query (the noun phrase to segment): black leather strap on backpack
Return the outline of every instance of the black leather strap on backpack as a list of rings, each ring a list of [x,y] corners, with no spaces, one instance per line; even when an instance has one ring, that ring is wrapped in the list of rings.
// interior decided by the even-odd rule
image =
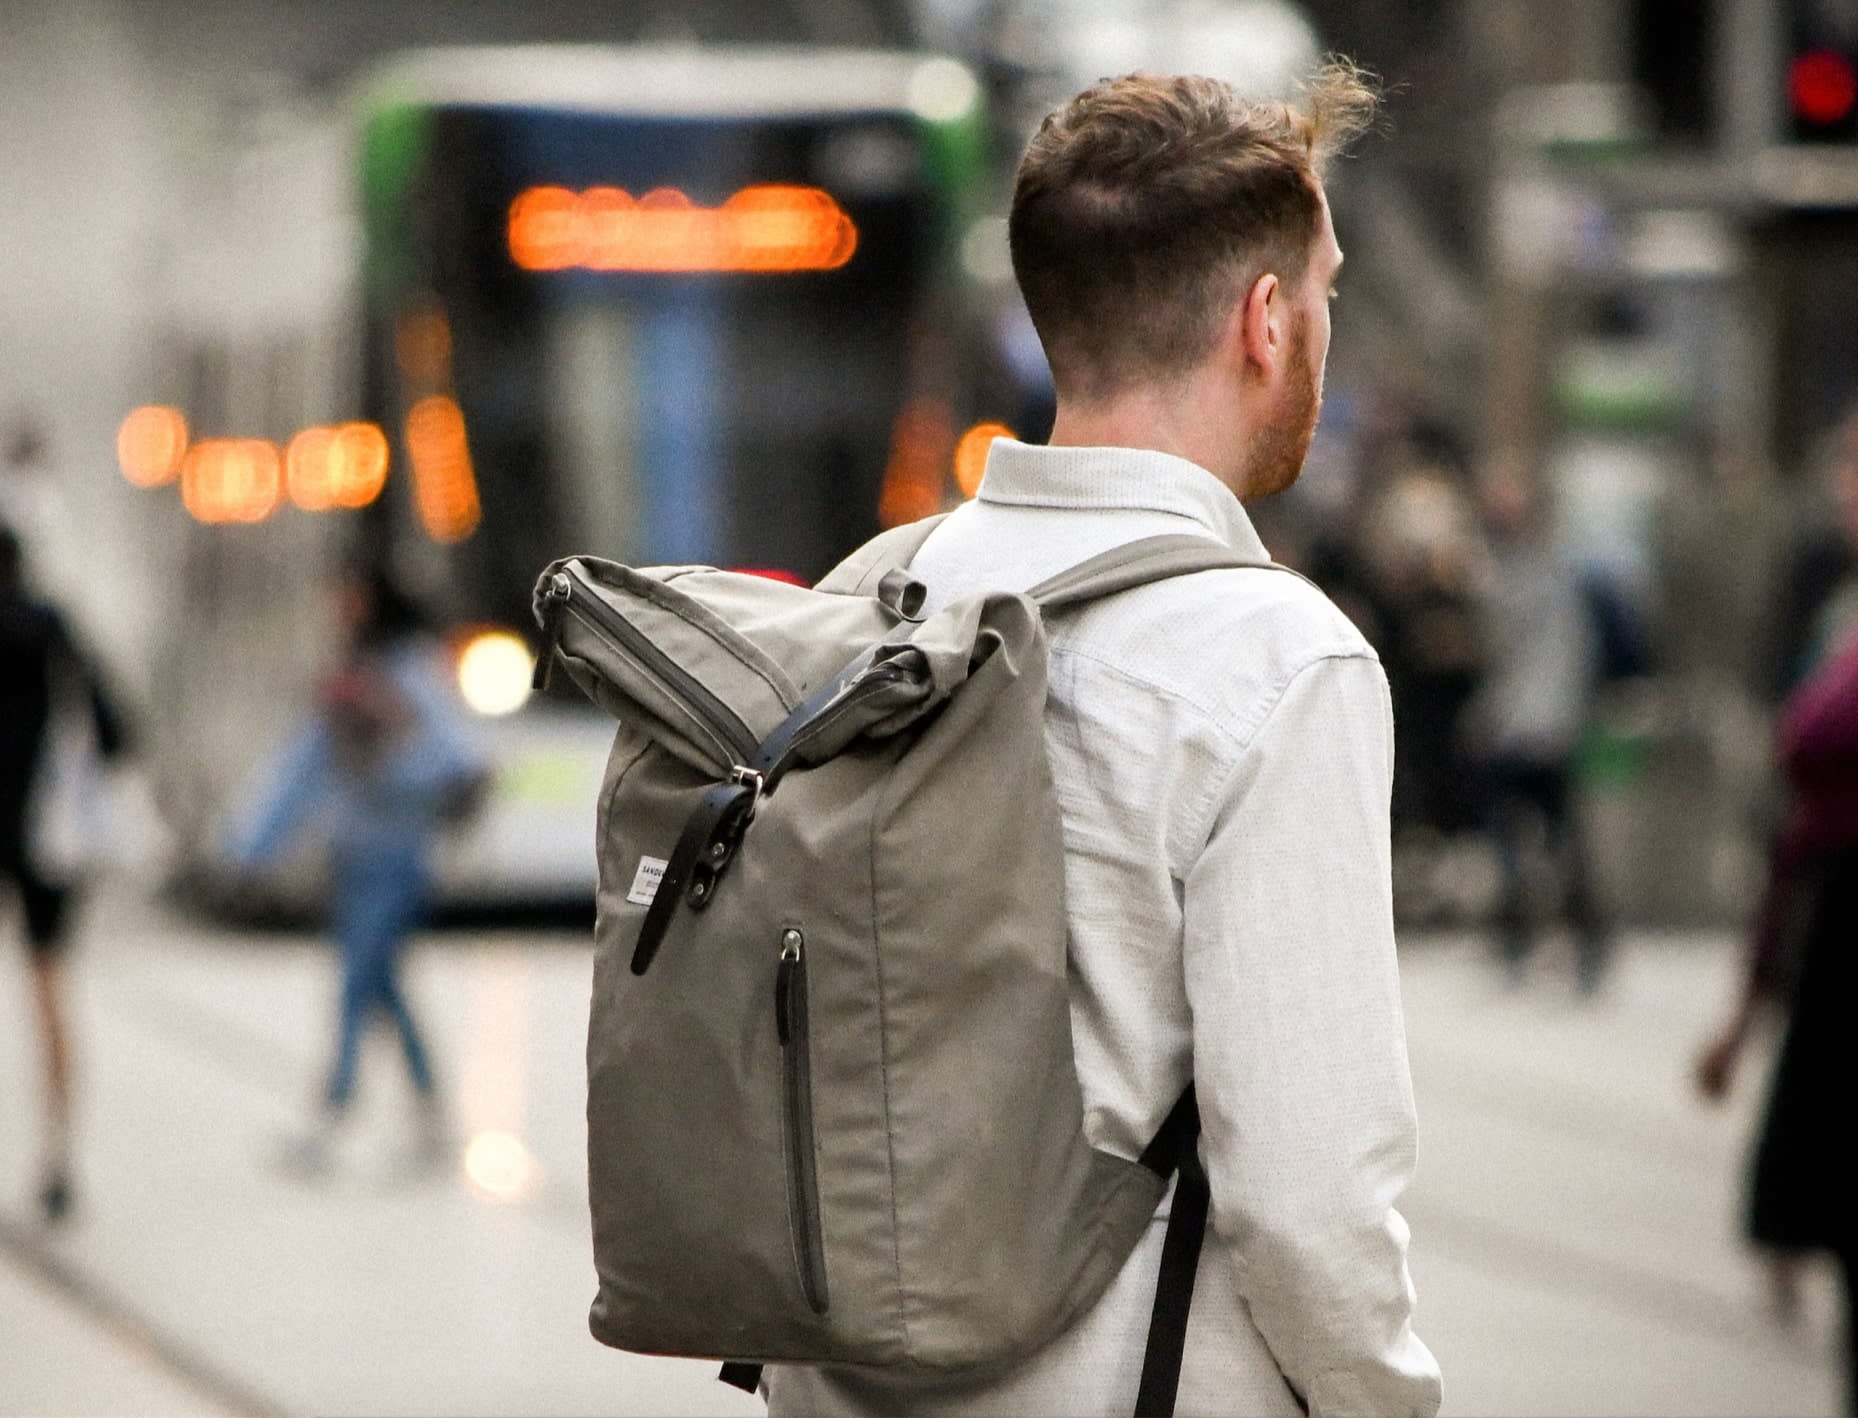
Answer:
[[[1135,1410],[1136,1418],[1172,1418],[1180,1379],[1189,1314],[1210,1204],[1208,1181],[1198,1156],[1199,1118],[1194,1088],[1189,1084],[1140,1161],[1164,1176],[1171,1170],[1176,1174],[1175,1190],[1166,1231]]]
[[[720,873],[725,868],[758,801],[760,787],[752,781],[731,780],[706,789],[686,824],[668,862],[641,927],[630,965],[633,975],[643,975],[651,964],[681,903],[700,910],[706,905]]]
[[[748,1362],[730,1361],[723,1363],[717,1376],[721,1382],[751,1394],[758,1390],[764,1365]]]

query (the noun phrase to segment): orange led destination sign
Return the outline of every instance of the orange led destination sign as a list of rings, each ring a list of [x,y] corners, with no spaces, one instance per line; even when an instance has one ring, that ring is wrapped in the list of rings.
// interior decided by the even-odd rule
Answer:
[[[517,197],[508,211],[508,241],[511,257],[520,268],[533,271],[577,269],[617,272],[788,272],[833,270],[846,264],[857,246],[858,232],[850,218],[829,194],[818,188],[790,185],[759,185],[741,189],[716,208],[698,207],[683,192],[661,187],[636,198],[616,187],[595,187],[579,192],[553,185],[530,188]]]

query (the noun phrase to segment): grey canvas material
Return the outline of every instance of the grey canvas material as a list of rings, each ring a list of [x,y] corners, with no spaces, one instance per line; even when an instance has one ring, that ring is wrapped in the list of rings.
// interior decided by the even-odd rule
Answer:
[[[902,572],[938,518],[879,536],[812,589],[702,567],[635,569],[587,557],[554,562],[537,582],[536,615],[549,634],[542,667],[557,664],[620,722],[599,800],[596,948],[587,1059],[590,1192],[598,1289],[589,1325],[603,1343],[639,1351],[759,1360],[967,1370],[1005,1361],[1050,1338],[1098,1297],[1147,1225],[1173,1168],[1096,1152],[1085,1139],[1070,1037],[1061,830],[1045,749],[1046,639],[1040,616],[1167,575],[1256,563],[1202,537],[1162,537],[1106,554],[1028,594],[977,594],[915,622],[922,595]],[[662,936],[642,964],[638,948],[655,908]]]

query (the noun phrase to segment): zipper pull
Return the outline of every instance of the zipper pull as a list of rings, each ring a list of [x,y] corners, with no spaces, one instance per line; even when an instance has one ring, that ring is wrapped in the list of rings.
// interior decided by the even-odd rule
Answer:
[[[554,661],[559,643],[561,618],[572,592],[572,583],[566,571],[555,573],[550,579],[546,596],[543,644],[536,660],[532,677],[532,690],[545,691],[551,686]]]
[[[804,939],[802,932],[789,927],[781,933],[781,946],[775,986],[775,1005],[777,1033],[780,1044],[785,1047],[791,1042],[795,1024],[795,994],[793,986],[794,976],[802,966]]]

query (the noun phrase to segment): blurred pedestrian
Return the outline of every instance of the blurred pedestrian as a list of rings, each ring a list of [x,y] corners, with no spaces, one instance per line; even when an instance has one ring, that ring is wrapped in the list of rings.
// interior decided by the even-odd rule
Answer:
[[[26,591],[21,543],[12,529],[0,524],[0,880],[17,899],[30,959],[45,1094],[38,1203],[47,1221],[61,1221],[74,1205],[71,1152],[73,1088],[69,1030],[62,998],[62,964],[69,933],[75,883],[59,878],[34,849],[34,828],[45,807],[37,794],[47,775],[47,746],[60,701],[81,697],[93,722],[97,749],[107,759],[119,757],[127,744],[123,724],[93,663],[79,651],[59,611]]]
[[[313,825],[328,838],[328,884],[334,937],[341,953],[341,986],[335,1046],[318,1122],[288,1151],[286,1161],[306,1174],[325,1171],[355,1091],[360,1047],[367,1024],[379,1012],[396,1027],[416,1098],[419,1116],[411,1161],[418,1166],[437,1164],[446,1154],[445,1124],[430,1058],[401,983],[400,959],[405,942],[426,917],[432,850],[443,829],[463,816],[483,784],[483,774],[418,606],[382,575],[356,575],[341,584],[338,610],[347,641],[338,665],[321,686],[315,712],[284,750],[257,810],[235,828],[228,856],[246,871],[277,858]]]
[[[1205,571],[1138,588],[1054,621],[1046,731],[1064,829],[1069,984],[1086,1139],[1101,1152],[1137,1159],[1192,1085],[1210,1203],[1178,1375],[1181,1412],[1432,1415],[1441,1402],[1438,1364],[1413,1330],[1406,1225],[1395,1208],[1411,1174],[1415,1128],[1392,924],[1388,816],[1394,729],[1384,672],[1362,634],[1310,583],[1256,566]],[[1365,125],[1375,100],[1351,66],[1334,64],[1315,77],[1300,104],[1248,102],[1212,78],[1137,75],[1101,82],[1046,118],[1019,166],[1009,226],[1015,272],[1055,377],[1058,409],[1048,446],[996,439],[978,493],[933,530],[910,565],[937,604],[992,589],[1023,590],[1095,556],[1168,533],[1269,560],[1244,504],[1285,490],[1299,478],[1318,419],[1339,251],[1320,174],[1328,155]],[[1151,1316],[1184,1313],[1180,1290],[1157,1291],[1165,1254],[1197,1263],[1164,1205],[1097,1301],[1058,1334],[1005,1369],[973,1375],[777,1364],[766,1375],[771,1413],[1127,1413],[1136,1404]],[[1178,1186],[1172,1204],[1187,1219],[1194,1188]]]
[[[1747,1213],[1748,1236],[1774,1260],[1777,1298],[1790,1309],[1796,1261],[1804,1253],[1828,1252],[1838,1264],[1846,1298],[1847,1410],[1858,1415],[1858,1111],[1853,1108],[1853,1080],[1858,1077],[1858,635],[1847,629],[1843,640],[1784,705],[1778,737],[1779,759],[1791,796],[1765,900],[1751,939],[1740,997],[1730,1017],[1702,1053],[1697,1068],[1699,1087],[1712,1100],[1726,1096],[1745,1046],[1765,1015],[1785,1015],[1786,1027],[1755,1149]]]
[[[1464,712],[1481,678],[1484,652],[1475,580],[1482,548],[1474,510],[1462,484],[1455,439],[1422,419],[1396,439],[1378,438],[1390,472],[1362,520],[1362,603],[1371,609],[1362,628],[1384,661],[1395,709],[1395,778],[1391,803],[1396,911],[1407,921],[1448,920],[1465,902],[1463,839],[1479,827],[1478,803],[1465,770],[1461,732]]]
[[[1771,618],[1761,687],[1768,703],[1778,704],[1793,692],[1858,613],[1858,408],[1853,408],[1831,432],[1821,450],[1815,495],[1808,500],[1804,524],[1794,530],[1784,550],[1780,594]]]
[[[1500,885],[1495,917],[1499,955],[1513,978],[1520,979],[1538,937],[1530,899],[1530,861],[1540,855],[1551,868],[1556,908],[1574,935],[1577,984],[1584,994],[1597,989],[1609,957],[1612,930],[1599,902],[1576,796],[1576,754],[1591,719],[1603,668],[1600,630],[1579,570],[1553,534],[1539,497],[1519,469],[1499,464],[1480,481],[1480,503],[1489,542],[1489,561],[1481,594],[1487,674],[1465,712],[1466,755],[1475,768],[1486,829],[1498,856]]]

